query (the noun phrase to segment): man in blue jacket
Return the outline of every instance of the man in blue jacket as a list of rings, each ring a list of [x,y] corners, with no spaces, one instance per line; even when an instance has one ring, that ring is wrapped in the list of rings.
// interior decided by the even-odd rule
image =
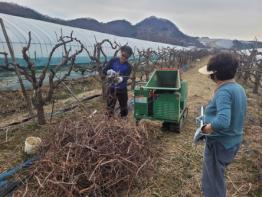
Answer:
[[[118,77],[118,82],[116,83],[109,84],[107,95],[107,105],[109,116],[111,116],[114,114],[114,110],[117,100],[118,100],[120,107],[120,117],[124,117],[128,115],[128,110],[127,103],[128,99],[127,88],[127,80],[128,80],[132,70],[132,66],[129,64],[128,60],[130,56],[131,56],[133,52],[130,46],[125,45],[120,48],[120,55],[118,58],[114,58],[109,61],[103,70],[103,71],[105,75],[110,75],[115,74],[120,77]]]

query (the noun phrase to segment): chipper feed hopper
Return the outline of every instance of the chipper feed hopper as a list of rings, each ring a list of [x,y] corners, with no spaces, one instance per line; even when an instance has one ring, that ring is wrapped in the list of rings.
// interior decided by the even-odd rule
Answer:
[[[145,86],[136,86],[134,92],[134,116],[137,121],[143,119],[147,119],[158,120],[163,122],[163,127],[170,130],[180,132],[183,122],[187,115],[187,102],[188,86],[187,81],[180,79],[180,74],[178,70],[155,70],[149,80]]]

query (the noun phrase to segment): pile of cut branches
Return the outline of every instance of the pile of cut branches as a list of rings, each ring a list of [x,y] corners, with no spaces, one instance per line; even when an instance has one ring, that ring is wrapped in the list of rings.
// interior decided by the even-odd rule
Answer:
[[[153,168],[153,158],[154,152],[152,148],[151,140],[155,134],[149,133],[143,125],[137,127],[126,120],[114,119],[109,120],[99,115],[92,118],[78,117],[74,120],[68,118],[58,124],[50,129],[50,134],[44,142],[40,152],[40,160],[36,162],[30,170],[32,178],[18,191],[16,192],[17,196],[23,195],[26,196],[115,196],[119,193],[124,191],[128,194],[136,183],[144,180]]]

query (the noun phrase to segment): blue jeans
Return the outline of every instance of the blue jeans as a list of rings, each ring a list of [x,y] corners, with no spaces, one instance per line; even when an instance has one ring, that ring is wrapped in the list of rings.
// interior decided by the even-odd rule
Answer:
[[[202,189],[205,197],[226,197],[225,170],[226,166],[232,162],[235,156],[239,149],[240,145],[240,144],[236,145],[233,147],[229,149],[225,149],[225,148],[220,142],[214,141],[207,141],[205,146],[204,157],[203,167],[202,182]]]

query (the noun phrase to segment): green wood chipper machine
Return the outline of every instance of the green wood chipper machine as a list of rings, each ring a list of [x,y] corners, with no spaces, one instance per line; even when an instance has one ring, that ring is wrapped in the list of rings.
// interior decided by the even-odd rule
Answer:
[[[145,86],[136,86],[134,90],[134,116],[137,122],[143,119],[159,120],[163,122],[163,128],[166,130],[170,130],[179,132],[182,127],[184,121],[187,116],[188,110],[187,106],[188,86],[187,81],[180,79],[180,74],[178,70],[155,70],[149,80]]]

